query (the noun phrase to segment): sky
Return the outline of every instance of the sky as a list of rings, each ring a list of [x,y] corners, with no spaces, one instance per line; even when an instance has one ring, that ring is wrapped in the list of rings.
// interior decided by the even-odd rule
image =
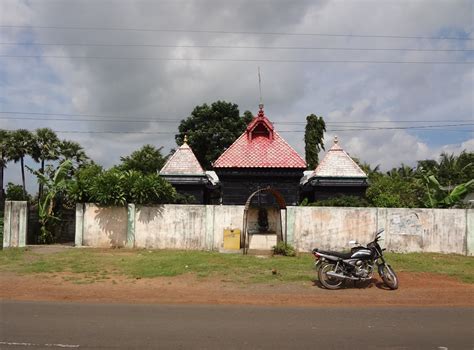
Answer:
[[[414,166],[419,159],[438,159],[441,152],[458,153],[463,150],[474,151],[474,66],[474,1],[442,0],[357,1],[343,0],[228,0],[0,0],[0,128],[7,129],[51,127],[63,138],[79,142],[94,161],[107,167],[117,164],[120,158],[147,144],[163,147],[164,153],[175,147],[174,135],[180,120],[189,116],[195,106],[220,100],[237,103],[242,114],[247,109],[257,114],[259,101],[258,67],[260,66],[265,113],[275,124],[276,130],[304,157],[304,131],[306,116],[313,113],[324,117],[327,124],[325,139],[326,149],[330,148],[336,134],[341,146],[352,156],[385,170],[404,164]],[[20,182],[18,165],[8,164],[5,181]],[[28,175],[28,191],[34,192],[34,178]]]

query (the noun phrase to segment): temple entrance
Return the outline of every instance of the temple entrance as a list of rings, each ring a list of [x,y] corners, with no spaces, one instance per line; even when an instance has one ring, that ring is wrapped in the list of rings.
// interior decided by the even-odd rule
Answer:
[[[271,187],[265,187],[257,190],[250,195],[246,202],[244,211],[243,224],[243,230],[241,238],[241,247],[243,247],[243,253],[247,254],[249,250],[254,250],[265,251],[270,250],[280,241],[287,242],[286,231],[286,220],[287,214],[285,201],[282,195],[275,189]],[[270,195],[273,200],[269,200]]]

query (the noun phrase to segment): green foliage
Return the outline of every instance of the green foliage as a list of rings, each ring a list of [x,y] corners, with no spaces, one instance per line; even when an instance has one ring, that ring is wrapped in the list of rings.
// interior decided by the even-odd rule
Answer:
[[[64,140],[59,143],[59,162],[61,163],[67,160],[71,161],[72,166],[69,173],[73,172],[73,170],[81,167],[88,163],[90,159],[88,157],[80,144],[76,142]]]
[[[57,160],[59,153],[59,146],[60,142],[59,139],[54,131],[48,128],[37,129],[33,137],[33,145],[31,153],[31,157],[36,161],[41,163],[39,172],[44,174],[45,166],[45,162],[48,161]],[[43,192],[43,187],[42,183],[39,183],[38,198],[41,199]]]
[[[278,255],[288,256],[292,257],[296,256],[296,252],[295,248],[291,245],[282,241],[279,241],[276,246],[273,247],[273,254]]]
[[[9,144],[7,148],[7,158],[14,161],[15,163],[19,161],[21,164],[22,186],[25,198],[27,194],[26,191],[25,179],[24,164],[24,159],[27,155],[32,154],[34,146],[34,138],[33,134],[29,131],[24,129],[18,129],[10,133]]]
[[[4,200],[4,169],[6,168],[8,159],[8,149],[10,142],[9,143],[10,136],[10,132],[6,130],[0,129],[0,202],[1,204]]]
[[[40,184],[44,186],[45,194],[38,201],[38,207],[39,221],[41,226],[40,229],[40,234],[39,238],[41,243],[52,243],[54,239],[52,232],[53,226],[58,223],[60,219],[57,214],[56,202],[58,195],[65,191],[68,185],[68,173],[72,165],[72,163],[69,159],[60,164],[53,174],[44,174],[40,171],[34,171],[34,173],[37,177]]]
[[[370,203],[364,198],[359,197],[355,196],[337,196],[337,197],[316,201],[308,205],[311,206],[315,206],[336,207],[369,207]]]
[[[33,143],[31,153],[32,158],[36,161],[54,160],[58,159],[60,141],[55,132],[48,128],[41,128],[36,130],[35,134],[33,134]]]
[[[402,177],[397,173],[395,173],[390,176],[381,174],[374,176],[366,193],[366,197],[370,204],[376,207],[391,207],[398,208],[405,207],[409,208],[420,207],[424,207],[423,197],[424,195],[424,190],[422,185],[415,177]]]
[[[145,174],[155,174],[159,172],[165,163],[165,159],[161,153],[162,147],[158,149],[151,145],[147,144],[140,149],[133,152],[130,156],[122,157],[120,158],[122,163],[119,166],[120,169],[126,171],[132,170],[141,172]]]
[[[458,185],[450,191],[442,187],[439,182],[434,175],[426,176],[425,174],[423,177],[426,186],[428,199],[427,206],[433,208],[449,208],[458,205],[461,201],[468,193],[474,189],[474,179],[471,180],[463,184]]]
[[[175,137],[177,144],[180,145],[184,142],[184,137],[187,136],[189,144],[201,165],[206,169],[211,169],[214,161],[245,131],[247,123],[251,120],[251,112],[245,112],[243,117],[240,116],[238,106],[235,104],[223,101],[217,101],[210,105],[204,104],[200,106],[196,106],[189,117],[181,122],[179,126],[179,132]]]
[[[14,184],[10,182],[10,183],[7,184],[6,191],[6,199],[12,201],[29,201],[31,200],[31,196],[23,191],[23,187],[20,185]]]
[[[91,183],[85,186],[85,194],[82,196],[102,205],[125,205],[126,203],[145,204],[172,203],[176,200],[176,192],[174,188],[157,174],[144,174],[137,171],[122,171],[116,167],[98,174]]]
[[[100,176],[103,170],[101,166],[91,163],[92,164],[87,164],[77,170],[72,180],[68,183],[67,194],[67,201],[69,206],[72,206],[73,203],[84,203],[92,201],[91,197],[92,193],[92,185],[96,179]]]
[[[305,153],[308,169],[314,170],[317,166],[319,162],[318,154],[322,148],[324,151],[324,133],[326,130],[326,126],[324,121],[322,117],[319,117],[313,114],[306,117],[307,125],[306,123],[304,142],[305,140]]]

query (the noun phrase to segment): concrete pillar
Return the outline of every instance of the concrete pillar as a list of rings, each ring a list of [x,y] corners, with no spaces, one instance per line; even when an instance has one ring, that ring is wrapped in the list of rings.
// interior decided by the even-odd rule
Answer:
[[[214,248],[214,217],[215,213],[214,209],[214,205],[206,205],[206,217],[205,221],[206,227],[206,249],[211,250],[215,249]]]
[[[126,247],[129,248],[134,248],[135,244],[135,223],[136,209],[135,204],[128,204],[127,209],[127,238]]]
[[[466,222],[466,253],[469,257],[474,255],[474,209],[467,209],[466,212],[466,217],[467,215]]]
[[[85,204],[81,203],[77,203],[76,206],[76,213],[75,234],[75,246],[79,247],[83,245],[84,222],[84,218]]]
[[[6,201],[5,204],[4,230],[3,241],[3,248],[14,247],[24,247],[26,244],[27,229],[28,215],[28,206],[26,201]]]
[[[7,201],[5,202],[4,211],[4,218],[3,239],[3,247],[6,248],[10,247],[11,231],[11,211],[12,203],[11,201]]]
[[[287,231],[287,243],[293,245],[294,245],[294,243],[297,239],[296,235],[299,234],[294,232],[295,223],[296,211],[299,207],[295,207],[291,206],[292,207],[287,207],[286,229]]]

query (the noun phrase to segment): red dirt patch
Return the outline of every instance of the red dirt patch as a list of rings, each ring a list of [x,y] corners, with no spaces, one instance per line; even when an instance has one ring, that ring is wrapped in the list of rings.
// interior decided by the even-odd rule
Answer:
[[[54,275],[18,275],[10,273],[0,273],[0,298],[6,300],[61,301],[112,303],[150,303],[173,304],[233,304],[291,306],[474,306],[474,285],[465,284],[454,279],[440,275],[399,272],[400,287],[397,291],[384,290],[379,280],[365,288],[349,288],[333,291],[323,289],[310,282],[287,284],[260,284],[240,285],[227,280],[205,278],[201,279],[191,275],[185,275],[169,278],[165,277],[149,279],[129,279],[122,277],[114,277],[109,280],[87,284],[79,284],[67,279],[77,277],[77,275],[62,273]]]

